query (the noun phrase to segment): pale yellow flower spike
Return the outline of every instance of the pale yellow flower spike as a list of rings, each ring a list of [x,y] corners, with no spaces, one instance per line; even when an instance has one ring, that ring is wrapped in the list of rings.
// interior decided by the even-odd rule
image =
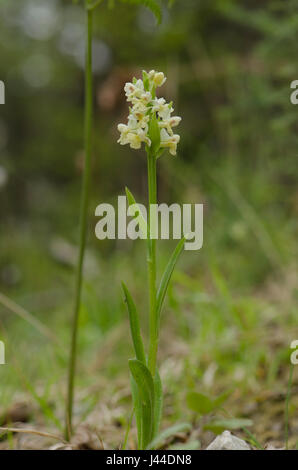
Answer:
[[[180,140],[180,136],[174,133],[172,128],[178,126],[181,120],[180,116],[171,116],[174,110],[171,104],[167,103],[164,98],[155,98],[155,89],[162,86],[166,80],[164,73],[151,70],[152,71],[143,73],[143,80],[139,79],[126,83],[124,89],[126,96],[128,102],[132,104],[128,118],[128,124],[118,124],[118,130],[120,133],[120,137],[118,141],[121,145],[130,145],[131,149],[140,149],[143,143],[151,147],[151,141],[148,134],[150,117],[155,113],[160,131],[160,148],[169,150],[170,154],[176,155],[177,150],[177,146]]]

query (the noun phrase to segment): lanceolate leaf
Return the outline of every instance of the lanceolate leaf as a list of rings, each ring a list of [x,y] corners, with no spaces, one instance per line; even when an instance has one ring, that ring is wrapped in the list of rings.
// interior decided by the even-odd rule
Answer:
[[[159,373],[157,369],[156,368],[156,373],[154,381],[154,419],[153,436],[154,439],[157,436],[162,416],[163,400],[162,385]]]
[[[141,334],[139,318],[136,307],[131,295],[123,281],[122,286],[124,293],[127,306],[129,314],[131,334],[134,346],[135,353],[138,360],[145,364],[146,360],[143,343]]]
[[[157,298],[156,307],[157,315],[160,316],[161,311],[163,303],[167,290],[173,271],[181,253],[184,247],[185,237],[180,240],[174,251],[166,268],[162,277],[160,285],[157,294]]]
[[[162,20],[162,12],[160,4],[158,0],[119,0],[123,3],[128,3],[138,5],[142,5],[146,7],[151,10],[155,17],[158,23],[160,24]]]
[[[129,360],[129,365],[131,373],[136,383],[142,404],[142,414],[141,437],[141,449],[145,449],[148,445],[152,439],[153,431],[154,407],[154,385],[152,377],[150,372],[148,368],[141,362],[136,359]]]
[[[142,404],[139,393],[137,384],[132,375],[131,376],[131,387],[132,395],[134,410],[136,421],[138,437],[138,449],[140,449],[142,444],[142,413]]]

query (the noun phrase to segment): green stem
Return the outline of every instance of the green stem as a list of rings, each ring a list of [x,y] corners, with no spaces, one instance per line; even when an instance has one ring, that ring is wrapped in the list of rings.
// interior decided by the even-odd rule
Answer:
[[[291,364],[291,366],[288,384],[288,388],[286,397],[285,410],[285,434],[286,450],[288,450],[289,446],[289,407],[291,392],[293,379],[294,365],[295,364]]]
[[[151,229],[154,231],[155,220],[151,220],[150,211],[151,204],[156,204],[157,202],[156,162],[156,156],[148,151],[147,159],[148,169],[148,200],[149,204],[148,213],[148,256],[147,260],[148,264],[149,292],[149,344],[148,367],[153,377],[155,377],[156,364],[157,360],[158,342],[158,320],[156,312],[156,240],[150,237]]]
[[[86,244],[87,224],[88,207],[90,180],[91,157],[92,149],[91,139],[92,133],[93,109],[93,93],[92,70],[92,10],[86,9],[86,54],[85,99],[85,158],[81,197],[80,216],[80,223],[79,221],[80,232],[79,251],[76,276],[76,281],[75,300],[72,323],[72,333],[70,355],[68,375],[68,390],[66,408],[66,419],[65,434],[67,439],[70,439],[72,432],[72,423],[74,392],[74,386],[76,367],[77,343],[79,314],[81,298],[83,264]]]

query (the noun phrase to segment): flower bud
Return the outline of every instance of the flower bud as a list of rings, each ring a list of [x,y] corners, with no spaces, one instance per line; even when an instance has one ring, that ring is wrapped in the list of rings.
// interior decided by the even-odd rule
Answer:
[[[160,87],[161,86],[165,83],[166,79],[163,72],[156,72],[154,76],[153,81],[155,85],[156,86]]]

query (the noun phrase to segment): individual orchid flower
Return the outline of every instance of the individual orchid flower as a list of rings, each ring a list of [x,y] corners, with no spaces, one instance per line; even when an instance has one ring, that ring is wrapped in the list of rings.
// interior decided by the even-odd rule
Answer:
[[[177,152],[177,146],[180,140],[180,136],[177,134],[170,135],[165,129],[161,129],[161,147],[164,148],[168,148],[171,155],[175,156]]]
[[[178,126],[181,120],[181,117],[177,116],[173,116],[172,118],[171,116],[167,119],[165,119],[158,122],[158,124],[161,129],[165,128],[170,135],[173,135],[173,131],[172,128]]]
[[[151,82],[153,82],[154,85],[158,87],[162,86],[165,83],[166,79],[163,72],[157,72],[154,70],[152,70],[148,73],[148,77]]]

